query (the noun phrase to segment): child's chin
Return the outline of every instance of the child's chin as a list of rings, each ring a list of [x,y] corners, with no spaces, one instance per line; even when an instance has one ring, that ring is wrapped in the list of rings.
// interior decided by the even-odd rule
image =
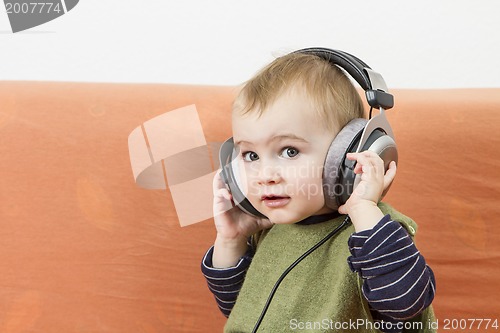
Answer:
[[[299,221],[291,220],[274,219],[276,220],[272,220],[270,221],[274,224],[292,224],[297,222]]]
[[[292,224],[300,221],[302,218],[295,216],[290,215],[292,214],[284,214],[281,212],[273,212],[267,216],[272,223],[275,224]]]

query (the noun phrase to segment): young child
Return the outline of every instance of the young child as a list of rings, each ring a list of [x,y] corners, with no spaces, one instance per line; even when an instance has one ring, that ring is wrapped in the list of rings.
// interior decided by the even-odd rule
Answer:
[[[348,159],[358,162],[354,172],[361,175],[361,181],[347,202],[336,211],[326,207],[322,187],[322,170],[328,148],[339,131],[352,119],[364,117],[363,105],[357,91],[343,72],[322,58],[310,54],[292,53],[275,60],[244,85],[233,105],[232,124],[234,144],[240,153],[238,159],[248,199],[253,206],[268,218],[255,218],[236,207],[226,209],[233,199],[218,173],[214,179],[214,217],[217,234],[214,244],[203,258],[202,271],[222,313],[228,317],[224,332],[251,332],[259,321],[259,332],[274,332],[306,331],[315,332],[373,332],[432,331],[433,314],[431,304],[435,291],[434,275],[412,241],[416,228],[415,222],[379,200],[395,178],[396,166],[393,161],[386,173],[381,157],[369,151],[347,155]],[[263,318],[259,319],[275,283],[290,265],[331,231],[341,225],[347,215],[352,223],[341,230],[291,270],[278,287]]]

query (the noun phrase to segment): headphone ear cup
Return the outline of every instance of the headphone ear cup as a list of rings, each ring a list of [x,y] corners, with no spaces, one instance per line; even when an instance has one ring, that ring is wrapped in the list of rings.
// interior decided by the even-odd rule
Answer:
[[[360,181],[360,176],[354,173],[356,162],[346,159],[347,153],[356,152],[364,130],[368,122],[368,119],[357,118],[352,120],[339,132],[330,145],[325,161],[323,173],[323,188],[325,203],[329,208],[336,210],[348,200],[354,189]],[[369,135],[360,152],[368,150],[372,151],[378,154],[384,162],[385,172],[387,170],[391,161],[398,162],[398,156],[397,147],[394,139],[390,136],[381,128],[375,128]]]
[[[370,136],[368,140],[364,146],[361,151],[368,150],[374,152],[380,156],[384,163],[385,172],[387,170],[391,161],[398,162],[398,153],[396,144],[393,138],[388,135],[381,129],[376,129]]]
[[[367,141],[359,151],[360,152],[368,150],[374,152],[380,156],[384,163],[384,172],[387,170],[391,161],[395,161],[397,164],[398,158],[396,143],[393,138],[385,133],[382,129],[377,128],[370,133]],[[349,198],[353,191],[359,183],[361,179],[360,175],[356,175],[354,172],[355,162],[344,157],[344,159],[341,163],[338,182],[339,183],[338,187],[344,190],[337,195],[337,202],[339,206],[345,203]],[[362,132],[361,130],[349,148],[347,153],[355,152],[358,147]],[[388,188],[384,193],[387,192]]]
[[[342,166],[346,159],[345,157],[350,149],[356,149],[362,132],[368,121],[367,119],[357,118],[352,120],[346,125],[341,130],[336,136],[332,142],[327,153],[325,160],[323,172],[323,190],[326,206],[336,211],[342,203],[339,203],[339,197],[344,194],[348,196],[353,192],[344,193],[349,190],[346,186],[347,182],[339,182],[339,179],[342,173],[350,171],[348,167],[346,171]],[[346,175],[342,175],[344,179]],[[355,176],[354,172],[351,173]]]
[[[219,158],[221,169],[221,173],[222,179],[226,185],[227,189],[231,192],[234,204],[243,211],[248,214],[261,218],[265,218],[265,216],[258,211],[250,202],[246,197],[244,193],[243,188],[241,185],[241,178],[238,163],[238,154],[234,146],[233,138],[228,138],[222,145],[219,152]]]
[[[363,150],[369,150],[374,152],[378,154],[383,161],[384,165],[384,173],[388,170],[390,164],[393,160],[397,165],[398,161],[398,155],[397,146],[393,138],[385,133],[382,129],[376,129],[370,136],[366,144],[364,145]],[[382,199],[388,191],[390,186],[382,193]],[[355,181],[355,187],[357,184]],[[374,137],[372,140],[372,136]]]

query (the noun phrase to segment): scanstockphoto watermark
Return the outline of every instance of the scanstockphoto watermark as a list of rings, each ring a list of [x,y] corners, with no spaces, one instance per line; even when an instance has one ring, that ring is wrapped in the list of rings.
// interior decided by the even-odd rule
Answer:
[[[320,194],[327,195],[330,197],[340,196],[348,193],[352,193],[352,188],[354,188],[354,183],[347,182],[343,184],[336,184],[332,185],[327,183],[322,184],[310,183],[303,183],[297,184],[293,183],[277,184],[272,187],[273,191],[280,194],[291,196],[301,196],[310,199]],[[258,186],[253,186],[248,190],[244,189],[245,196],[260,196],[262,193]]]
[[[65,14],[74,8],[78,4],[79,0],[48,0],[40,1],[18,0],[3,0],[13,33],[23,31],[43,24],[53,20]]]
[[[322,193],[332,197],[342,195],[346,193],[351,193],[354,187],[354,179],[351,181],[347,178],[342,169],[327,173],[323,165],[314,164],[313,162],[308,161],[299,165],[258,166],[255,164],[244,164],[244,167],[233,166],[233,170],[238,173],[238,178],[242,189],[246,196],[259,196],[261,193],[260,184],[268,182],[272,184],[273,190],[283,194],[305,196],[309,198]],[[337,180],[341,175],[344,179],[341,185]],[[318,179],[327,180],[322,182],[317,182]],[[312,180],[304,182],[307,179]]]
[[[392,322],[380,321],[374,322],[367,319],[350,319],[346,321],[334,321],[330,319],[325,319],[317,321],[301,321],[297,319],[291,319],[289,323],[289,328],[293,331],[312,331],[316,330],[321,331],[327,330],[344,331],[349,331],[356,332],[360,330],[376,330],[385,331],[396,330],[400,331],[404,329],[407,330],[421,330],[425,328],[432,329],[436,329],[437,322],[432,321],[426,322]]]

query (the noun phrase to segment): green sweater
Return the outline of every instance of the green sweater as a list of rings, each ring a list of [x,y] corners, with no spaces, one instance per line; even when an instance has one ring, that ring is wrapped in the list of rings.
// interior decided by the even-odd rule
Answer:
[[[279,287],[259,328],[259,332],[366,332],[380,332],[374,328],[368,303],[362,294],[361,287],[363,282],[357,273],[351,271],[347,263],[347,258],[351,255],[348,248],[348,239],[354,231],[353,225],[349,225],[338,233],[306,258],[288,274]],[[227,321],[224,332],[251,332],[275,283],[288,266],[336,227],[345,219],[341,217],[326,222],[309,225],[292,224],[276,225],[260,234],[256,241],[257,250],[248,271],[236,303]],[[390,214],[392,219],[401,223],[413,237],[417,227],[414,221],[394,210],[386,204],[379,205],[384,214]],[[432,308],[428,307],[416,320],[422,321],[424,328],[434,319]],[[434,332],[426,329],[419,332]]]

